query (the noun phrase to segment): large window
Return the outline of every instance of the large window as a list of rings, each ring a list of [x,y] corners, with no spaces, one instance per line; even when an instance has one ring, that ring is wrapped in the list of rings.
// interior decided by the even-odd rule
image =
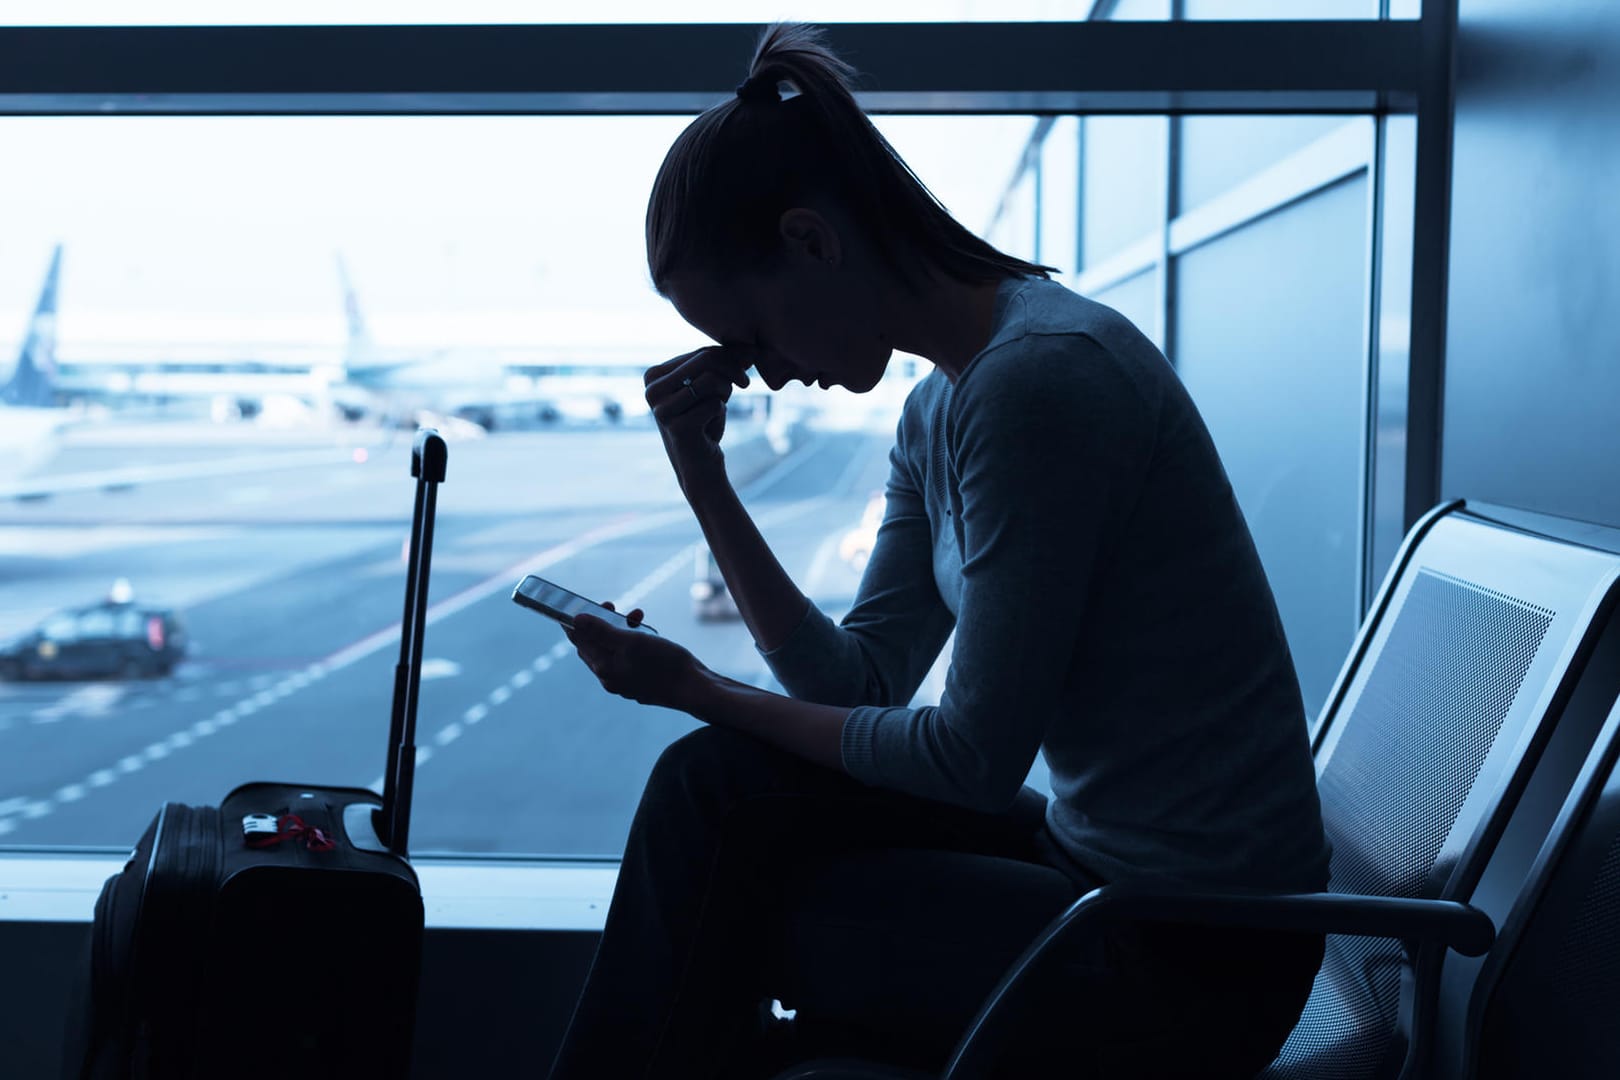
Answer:
[[[235,782],[275,777],[379,785],[410,502],[405,460],[412,427],[431,422],[452,440],[442,500],[420,714],[416,851],[615,858],[652,761],[695,721],[604,695],[554,627],[505,599],[517,577],[535,570],[587,594],[645,607],[652,622],[729,676],[774,686],[716,579],[640,399],[643,368],[703,343],[646,284],[640,223],[652,174],[685,116],[8,116],[0,119],[12,166],[0,182],[0,384],[24,371],[49,400],[7,412],[0,514],[0,846],[123,848],[163,799],[214,802]],[[908,85],[892,93],[927,112],[991,110],[995,115],[882,116],[879,125],[958,218],[1012,253],[1058,267],[1063,283],[1118,308],[1163,348],[1206,415],[1276,591],[1310,710],[1320,705],[1368,594],[1399,536],[1406,426],[1411,244],[1415,134],[1410,119],[1344,114],[1385,84],[1326,87],[1314,115],[1214,116],[1208,108],[1256,108],[1250,87],[1203,86],[1196,96],[1144,106],[1130,82],[1117,115],[1079,115],[977,84],[978,68],[955,93]],[[929,365],[902,355],[873,394],[754,388],[734,399],[727,437],[729,467],[768,541],[810,597],[836,618],[855,594],[900,401]],[[1279,12],[1266,5],[1149,1],[1029,3],[930,8],[929,20],[1375,18],[1376,3]],[[449,12],[429,3],[232,9],[233,23],[532,22],[494,0]],[[636,86],[629,106],[558,96],[500,98],[357,97],[365,110],[675,108]],[[145,109],[125,96],[140,76],[122,72],[116,88],[50,89],[12,109]],[[132,22],[88,0],[6,11],[9,25]],[[681,9],[683,18],[746,22],[796,13],[718,2]],[[217,23],[213,4],[143,9],[141,23]],[[591,13],[591,21],[658,21],[669,8],[627,3]],[[206,109],[277,112],[273,90],[199,103]],[[811,13],[826,21],[916,18],[869,4]],[[938,700],[949,645],[916,700]]]
[[[119,846],[162,799],[214,802],[235,782],[275,776],[360,785],[380,779],[410,501],[406,456],[416,422],[437,425],[452,440],[449,476],[441,497],[419,733],[416,849],[616,856],[642,783],[660,749],[695,722],[603,694],[554,626],[507,601],[512,582],[535,569],[591,596],[644,605],[651,621],[721,672],[766,686],[770,677],[726,598],[700,596],[713,574],[641,399],[642,369],[704,343],[647,284],[641,222],[653,174],[685,118],[186,117],[174,118],[13,118],[2,123],[15,160],[35,163],[7,177],[7,249],[0,261],[0,356],[21,356],[53,386],[48,430],[25,430],[28,463],[0,481],[0,638],[10,639],[0,691],[0,843]],[[733,476],[779,555],[808,594],[835,616],[850,602],[871,537],[867,506],[882,484],[901,397],[927,365],[902,357],[873,394],[754,388],[736,398],[726,440]],[[987,222],[1034,122],[1027,117],[886,118],[881,126],[943,201],[971,225]],[[154,639],[149,617],[177,620]]]
[[[726,675],[775,688],[707,559],[640,398],[642,368],[703,343],[647,285],[640,222],[652,174],[685,118],[179,117],[7,119],[7,143],[35,167],[9,175],[8,256],[0,261],[0,351],[11,357],[44,325],[60,407],[52,431],[31,437],[29,470],[1,480],[0,529],[0,636],[14,638],[0,704],[0,843],[119,846],[163,798],[213,802],[235,782],[272,777],[379,785],[409,507],[408,428],[432,422],[451,438],[450,474],[442,495],[421,707],[416,850],[616,857],[647,773],[662,748],[696,722],[603,694],[556,628],[506,600],[515,579],[536,570],[586,594],[646,607],[650,621]],[[1319,705],[1355,624],[1371,120],[1339,117],[1302,148],[1295,118],[1245,120],[1254,150],[1174,216],[1167,197],[1211,152],[1184,146],[1175,171],[1164,117],[882,117],[880,125],[949,209],[1012,253],[1056,265],[1064,282],[1118,308],[1167,348],[1209,421],[1272,577],[1311,709]],[[872,395],[796,390],[738,395],[726,438],[732,475],[783,563],[810,597],[836,618],[858,584],[900,402],[927,363],[902,356]],[[948,648],[916,700],[938,701]],[[41,325],[30,308],[47,291],[55,309]]]

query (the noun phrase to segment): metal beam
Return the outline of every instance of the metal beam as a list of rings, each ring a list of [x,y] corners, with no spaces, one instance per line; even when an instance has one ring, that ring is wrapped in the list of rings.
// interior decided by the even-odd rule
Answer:
[[[605,114],[692,113],[721,100],[739,79],[760,27],[738,25],[212,27],[31,27],[0,30],[0,113],[351,113],[402,112]],[[1421,37],[1417,21],[1327,21],[837,24],[826,27],[831,45],[862,71],[861,103],[873,112],[935,113],[1090,112],[1138,113],[1410,111],[1421,84]]]
[[[1446,325],[1449,272],[1449,235],[1457,12],[1457,0],[1425,0],[1421,23],[1424,67],[1417,115],[1412,294],[1407,409],[1405,489],[1405,520],[1408,530],[1441,498],[1441,482]]]

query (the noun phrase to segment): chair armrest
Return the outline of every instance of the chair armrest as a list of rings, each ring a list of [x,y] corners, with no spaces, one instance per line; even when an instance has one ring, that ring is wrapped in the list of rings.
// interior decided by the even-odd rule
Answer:
[[[1002,1023],[1012,995],[1042,955],[1061,942],[1099,931],[1115,921],[1157,922],[1392,938],[1439,943],[1470,957],[1484,954],[1494,942],[1495,926],[1484,912],[1465,904],[1449,901],[1326,893],[1265,894],[1180,891],[1136,885],[1107,885],[1088,892],[1046,926],[991,992],[954,1051],[942,1080],[975,1080],[984,1073],[994,1029]]]
[[[1037,943],[1052,944],[1047,938],[1080,933],[1086,924],[1125,921],[1164,922],[1419,940],[1442,944],[1467,956],[1482,956],[1494,942],[1494,925],[1485,913],[1463,902],[1332,893],[1195,893],[1122,885],[1100,887],[1080,898],[1048,926]]]

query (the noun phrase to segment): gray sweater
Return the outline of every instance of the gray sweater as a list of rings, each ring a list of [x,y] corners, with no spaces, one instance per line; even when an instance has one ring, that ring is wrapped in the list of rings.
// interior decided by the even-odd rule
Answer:
[[[1007,809],[1040,751],[1052,775],[1047,827],[1063,851],[1098,878],[1288,890],[1319,889],[1327,880],[1328,858],[1298,682],[1272,594],[1226,474],[1198,411],[1162,354],[1120,314],[1043,278],[1014,278],[998,289],[992,338],[952,385],[937,369],[919,382],[906,400],[893,449],[885,515],[852,608],[838,625],[813,605],[785,643],[761,655],[793,697],[852,708],[841,732],[844,769],[864,783],[990,812]],[[908,706],[954,627],[957,634],[939,704]]]

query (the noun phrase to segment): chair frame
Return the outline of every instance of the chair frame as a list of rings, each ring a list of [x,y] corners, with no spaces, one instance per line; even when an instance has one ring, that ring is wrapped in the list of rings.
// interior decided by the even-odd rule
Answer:
[[[1045,927],[996,984],[956,1046],[939,1080],[985,1080],[1033,972],[1052,949],[1121,922],[1158,922],[1391,938],[1404,942],[1415,976],[1402,981],[1396,1036],[1401,1076],[1408,1076],[1422,1059],[1442,963],[1448,950],[1470,958],[1487,955],[1498,937],[1495,924],[1486,912],[1460,900],[1317,893],[1190,892],[1130,885],[1104,885],[1080,897]],[[1450,836],[1437,857],[1431,881],[1440,896],[1469,897],[1592,653],[1601,628],[1620,602],[1620,571],[1612,571],[1578,617],[1577,631],[1557,659],[1556,678],[1535,695],[1538,721],[1527,725],[1495,790],[1488,793],[1476,827],[1459,844]],[[1613,554],[1618,553],[1579,534],[1579,524],[1455,499],[1435,506],[1409,530],[1355,638],[1353,646],[1310,732],[1313,756],[1336,742],[1336,720],[1418,548],[1442,518],[1464,512],[1484,525]],[[895,1080],[927,1076],[916,1071],[845,1059],[821,1059],[780,1074],[775,1080]]]

